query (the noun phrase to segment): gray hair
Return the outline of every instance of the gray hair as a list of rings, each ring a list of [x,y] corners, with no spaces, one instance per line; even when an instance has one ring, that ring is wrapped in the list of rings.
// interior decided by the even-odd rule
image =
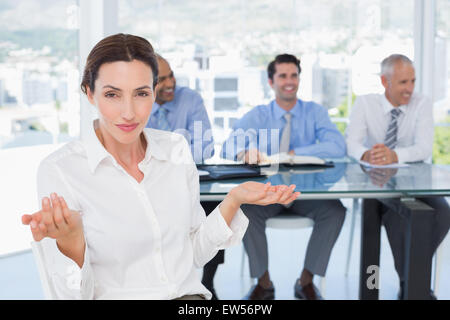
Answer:
[[[413,65],[413,63],[409,58],[404,55],[400,54],[392,54],[384,59],[381,63],[381,75],[387,76],[387,77],[392,75],[395,64],[399,62],[406,63],[412,65]]]

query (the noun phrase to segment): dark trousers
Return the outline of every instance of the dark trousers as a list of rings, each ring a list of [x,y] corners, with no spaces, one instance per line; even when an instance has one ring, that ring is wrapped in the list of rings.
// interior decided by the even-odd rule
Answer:
[[[287,209],[282,205],[278,204],[273,204],[265,206],[251,205],[245,204],[240,207],[249,220],[248,229],[244,236],[243,241],[244,247],[248,255],[249,259],[250,274],[252,278],[260,278],[268,269],[269,258],[268,255],[268,246],[266,233],[266,221],[270,218],[282,213],[286,213],[311,218],[314,222],[313,230],[308,243],[304,264],[304,268],[313,274],[321,276],[325,275],[332,250],[336,242],[343,225],[345,218],[346,209],[339,200],[303,200],[299,201],[294,201],[291,206]]]
[[[402,212],[403,208],[400,204],[400,199],[381,199],[377,201],[382,202],[382,221],[385,227],[387,235],[391,248],[394,259],[395,268],[402,283],[404,279],[404,271],[405,234],[407,227],[407,220]],[[432,247],[432,252],[434,252],[445,237],[450,227],[450,209],[449,205],[444,197],[427,197],[423,198],[417,198],[435,210],[435,219],[432,226],[433,230]]]
[[[218,265],[224,263],[224,250],[219,250],[215,257],[208,262],[204,267],[203,270],[202,283],[205,287],[209,289],[213,288],[213,279],[215,275]],[[205,211],[206,215],[208,215],[219,205],[220,201],[206,201],[200,203]]]

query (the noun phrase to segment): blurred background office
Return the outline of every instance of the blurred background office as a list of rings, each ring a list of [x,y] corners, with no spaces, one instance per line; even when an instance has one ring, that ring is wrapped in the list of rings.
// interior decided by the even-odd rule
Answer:
[[[21,214],[37,211],[35,172],[40,160],[63,143],[84,135],[83,120],[94,117],[93,110],[79,91],[80,73],[88,52],[96,42],[105,36],[119,32],[130,33],[145,37],[169,61],[176,76],[178,85],[187,86],[199,92],[203,98],[212,124],[216,148],[220,147],[230,132],[234,122],[255,105],[267,103],[274,98],[267,82],[266,65],[276,54],[287,52],[300,57],[302,69],[299,97],[305,100],[313,100],[327,107],[331,117],[341,132],[345,130],[352,105],[357,95],[383,91],[379,77],[379,65],[382,59],[392,53],[402,53],[414,61],[417,80],[415,90],[432,97],[435,123],[435,135],[432,161],[450,169],[450,6],[450,0],[279,0],[231,0],[227,1],[179,0],[1,0],[0,5],[0,275],[0,299],[40,299],[42,294],[30,250],[31,233],[19,223]],[[327,279],[328,297],[339,299],[357,299],[358,249],[359,230],[355,232],[351,277],[343,278],[351,225],[348,217],[330,262],[330,274]],[[222,298],[239,299],[246,283],[233,268],[240,263],[240,251],[229,250],[225,265],[221,266],[217,276],[216,289]],[[277,235],[270,246],[282,245],[284,236],[305,244],[309,235],[294,230]],[[440,297],[450,299],[450,276],[442,275]],[[296,270],[298,259],[293,262],[274,262],[273,268],[279,268],[282,277],[283,265]],[[382,249],[387,264],[392,264],[389,247],[385,244]],[[288,289],[277,298],[291,298],[291,283],[287,282]],[[395,299],[396,288],[392,287],[382,298]],[[230,277],[236,285],[236,291],[225,286]],[[381,279],[389,287],[389,270]],[[447,249],[445,264],[450,265],[450,254]],[[337,289],[343,286],[348,286],[347,294]],[[392,267],[392,280],[396,276]]]

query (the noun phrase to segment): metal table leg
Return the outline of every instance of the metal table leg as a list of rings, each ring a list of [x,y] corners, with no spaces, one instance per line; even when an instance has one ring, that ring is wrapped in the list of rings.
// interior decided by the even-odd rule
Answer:
[[[433,255],[432,248],[432,222],[435,213],[433,209],[421,201],[414,199],[402,199],[402,205],[408,210],[405,210],[408,216],[408,225],[405,242],[405,259],[404,274],[405,278],[404,299],[416,299],[427,300],[431,299],[430,293],[431,283],[431,279],[432,259]]]
[[[365,300],[376,300],[379,296],[379,273],[380,251],[381,219],[381,205],[377,200],[371,199],[363,199],[362,203],[361,226],[361,250],[359,292],[359,298]]]

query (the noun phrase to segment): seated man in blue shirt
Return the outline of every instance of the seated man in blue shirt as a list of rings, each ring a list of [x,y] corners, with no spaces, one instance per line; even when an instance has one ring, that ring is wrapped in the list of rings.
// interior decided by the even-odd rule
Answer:
[[[275,93],[276,99],[265,105],[256,106],[235,123],[232,133],[222,147],[222,157],[237,160],[243,160],[248,163],[257,163],[263,160],[265,156],[284,152],[297,155],[315,156],[323,158],[337,158],[345,156],[346,152],[345,140],[330,119],[326,108],[316,103],[303,101],[297,98],[301,68],[299,60],[294,55],[283,54],[278,56],[268,66],[268,81]],[[324,276],[332,250],[343,224],[346,210],[339,200],[305,200],[293,202],[288,208],[281,205],[255,206],[255,205],[242,206],[242,210],[250,220],[244,240],[244,246],[248,254],[251,276],[258,278],[258,282],[249,293],[248,298],[257,300],[274,299],[274,288],[268,272],[268,255],[265,225],[267,219],[287,211],[293,214],[309,217],[314,220],[314,227],[308,245],[304,267],[294,286],[294,295],[301,299],[321,299],[320,293],[313,283],[313,275]]]
[[[187,87],[176,86],[176,80],[173,72],[168,62],[162,57],[158,55],[158,83],[156,89],[156,97],[147,127],[163,130],[173,131],[184,135],[190,144],[193,157],[196,163],[201,163],[205,160],[212,157],[214,153],[214,143],[209,118],[201,96],[196,92]],[[224,263],[224,250],[220,250],[217,255],[204,266],[202,282],[205,286],[213,295],[213,299],[218,299],[213,286],[213,279],[219,263]],[[220,202],[201,202],[206,214],[211,213]]]
[[[214,142],[212,134],[210,121],[201,96],[195,91],[187,87],[176,86],[176,80],[169,64],[163,57],[158,56],[158,68],[159,74],[155,100],[147,127],[163,130],[172,131],[179,133],[185,136],[191,147],[191,151],[195,162],[200,163],[207,159],[212,157],[214,153]]]

